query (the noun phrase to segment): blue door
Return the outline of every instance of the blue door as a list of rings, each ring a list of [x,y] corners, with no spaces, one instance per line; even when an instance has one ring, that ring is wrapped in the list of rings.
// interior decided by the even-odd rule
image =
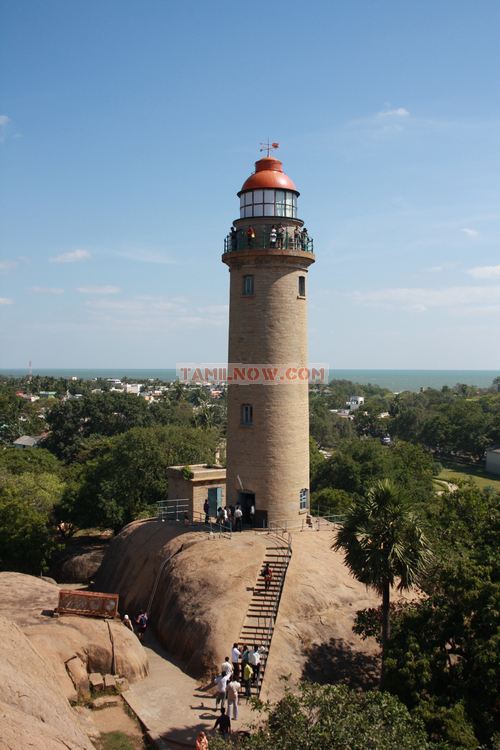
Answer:
[[[211,518],[216,518],[217,514],[217,510],[222,504],[222,487],[215,487],[213,488],[208,488],[209,514]]]

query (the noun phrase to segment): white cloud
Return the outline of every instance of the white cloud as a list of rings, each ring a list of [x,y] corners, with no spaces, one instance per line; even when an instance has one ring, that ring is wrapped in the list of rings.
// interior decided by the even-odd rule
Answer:
[[[13,300],[9,298],[4,297],[0,297],[0,305],[8,305],[13,304]]]
[[[102,286],[90,286],[82,287],[78,288],[78,292],[83,294],[98,295],[111,295],[119,293],[121,291],[119,287],[110,285],[106,285]]]
[[[66,252],[56,256],[50,258],[50,262],[59,263],[70,263],[83,261],[89,259],[91,256],[90,252],[84,249],[75,249],[75,250]]]
[[[488,312],[493,307],[500,305],[500,285],[486,287],[482,286],[470,286],[446,287],[438,289],[430,288],[393,288],[363,291],[355,291],[350,294],[355,303],[380,306],[397,307],[416,312],[423,312],[433,308],[445,308],[456,311],[470,310]]]
[[[14,260],[3,260],[5,261],[0,261],[0,271],[4,271],[9,270],[17,266],[18,262]]]
[[[140,262],[154,264],[169,265],[177,262],[163,253],[152,250],[140,250],[122,251],[116,253],[117,256],[125,259]]]
[[[36,286],[31,288],[31,292],[36,294],[59,295],[64,293],[64,290],[62,288],[48,287]]]
[[[447,262],[440,265],[432,266],[427,269],[430,273],[438,273],[450,270],[457,268],[460,264],[456,262]]]
[[[474,238],[478,236],[479,235],[479,231],[471,228],[462,228],[461,231],[463,233],[470,238]]]
[[[86,302],[86,306],[92,319],[103,328],[121,330],[125,327],[129,330],[152,331],[176,330],[182,327],[189,329],[208,329],[227,325],[228,305],[197,305],[182,297],[164,297],[148,295],[142,295],[129,298],[111,299],[90,299]]]
[[[495,279],[500,278],[500,265],[493,266],[481,266],[475,267],[468,269],[467,273],[475,278],[480,279]]]
[[[387,118],[404,118],[410,116],[410,112],[406,108],[402,107],[396,108],[378,112],[376,117]]]

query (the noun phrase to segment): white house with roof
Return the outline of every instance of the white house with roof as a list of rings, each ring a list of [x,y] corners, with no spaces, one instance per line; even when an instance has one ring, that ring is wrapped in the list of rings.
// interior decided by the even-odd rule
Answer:
[[[38,443],[39,443],[43,436],[34,436],[24,435],[19,438],[13,442],[13,446],[20,449],[24,449],[33,448],[37,447]]]

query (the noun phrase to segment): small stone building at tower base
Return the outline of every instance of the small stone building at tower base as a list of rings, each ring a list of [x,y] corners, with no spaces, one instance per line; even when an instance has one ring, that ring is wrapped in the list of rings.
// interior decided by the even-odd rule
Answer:
[[[168,501],[182,500],[187,502],[187,509],[190,519],[201,520],[204,515],[203,507],[206,499],[209,501],[210,511],[210,516],[215,519],[217,508],[226,506],[226,468],[217,466],[213,467],[205,464],[195,464],[187,466],[172,466],[167,468],[168,486]]]

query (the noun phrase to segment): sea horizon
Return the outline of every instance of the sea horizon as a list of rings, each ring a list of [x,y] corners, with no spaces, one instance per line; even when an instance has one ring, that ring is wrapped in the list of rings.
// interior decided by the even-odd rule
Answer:
[[[329,370],[329,380],[348,380],[361,385],[377,385],[395,392],[407,390],[416,392],[422,388],[434,388],[439,389],[445,386],[452,387],[459,383],[484,388],[491,386],[494,378],[500,375],[500,370],[491,369],[449,369],[445,370],[435,369],[387,369],[365,368],[339,368]],[[175,381],[177,377],[175,368],[130,368],[124,367],[102,368],[33,368],[33,375],[68,379],[75,377],[84,380],[91,380],[97,378],[124,378],[140,380],[152,380],[157,379],[169,382]],[[0,368],[0,376],[19,378],[28,375],[28,368]]]

